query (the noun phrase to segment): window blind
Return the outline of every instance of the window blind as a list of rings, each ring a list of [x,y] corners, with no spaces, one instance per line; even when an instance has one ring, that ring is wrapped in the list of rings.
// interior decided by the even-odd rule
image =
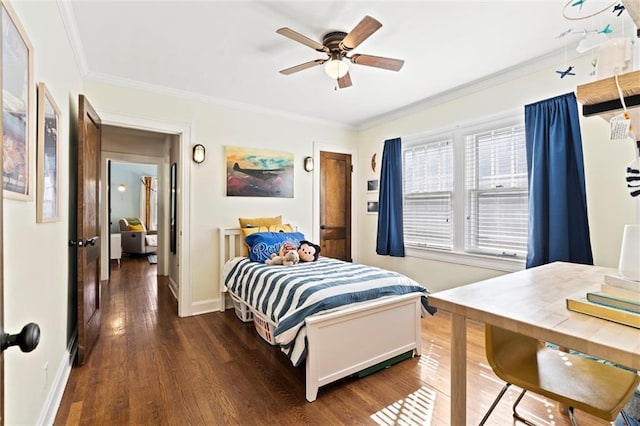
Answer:
[[[404,232],[405,244],[410,246],[431,247],[447,249],[452,249],[453,245],[453,156],[453,145],[451,139],[416,144],[403,151],[403,162]]]
[[[465,194],[466,198],[465,209],[466,220],[465,229],[465,251],[517,257],[526,255],[527,247],[528,213],[528,200],[525,132],[524,126],[517,126],[465,135]]]

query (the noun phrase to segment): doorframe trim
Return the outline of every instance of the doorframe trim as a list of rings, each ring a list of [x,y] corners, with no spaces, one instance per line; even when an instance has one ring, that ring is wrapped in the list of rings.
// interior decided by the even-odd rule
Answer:
[[[186,123],[158,121],[122,114],[98,111],[103,125],[107,125],[168,134],[179,136],[179,158],[180,170],[178,188],[181,195],[177,213],[178,219],[178,227],[177,238],[179,274],[178,315],[183,317],[192,315],[191,265],[189,252],[186,248],[190,247],[190,222],[192,221],[190,205],[190,178],[192,165],[190,160],[191,140],[191,125]],[[189,220],[183,220],[186,216]]]
[[[320,213],[319,209],[320,205],[320,151],[332,152],[351,155],[351,162],[353,169],[351,180],[351,257],[354,262],[358,262],[358,245],[352,243],[358,240],[358,227],[356,194],[358,193],[357,186],[357,150],[352,147],[335,145],[314,141],[313,144],[313,151],[314,161],[317,166],[313,171],[313,196],[312,205],[313,215],[312,231],[313,241],[319,241]]]

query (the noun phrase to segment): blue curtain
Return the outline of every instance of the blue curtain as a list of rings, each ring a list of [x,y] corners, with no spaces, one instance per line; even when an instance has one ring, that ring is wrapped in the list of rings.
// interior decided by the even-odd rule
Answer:
[[[403,229],[402,168],[402,147],[400,138],[385,140],[382,159],[379,195],[378,228],[376,250],[377,254],[401,257],[405,257]]]
[[[526,267],[528,268],[556,261],[563,261],[586,264],[593,264],[588,221],[582,146],[577,103],[573,92],[525,106],[526,139],[529,194],[529,225],[528,248]]]

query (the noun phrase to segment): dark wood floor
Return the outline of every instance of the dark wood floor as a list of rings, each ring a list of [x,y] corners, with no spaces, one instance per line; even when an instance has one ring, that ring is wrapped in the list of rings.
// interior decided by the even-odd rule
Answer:
[[[114,267],[110,283],[103,286],[103,306],[101,335],[85,366],[73,368],[55,421],[56,425],[97,425],[108,424],[163,425],[268,424],[291,425],[307,424],[320,425],[348,424],[395,425],[449,425],[449,335],[450,317],[442,312],[423,320],[423,354],[361,379],[351,378],[320,388],[317,401],[308,404],[304,397],[304,367],[294,368],[280,351],[261,340],[251,325],[240,322],[232,310],[186,318],[177,317],[177,303],[168,288],[166,277],[156,277],[156,265],[149,265],[145,258],[125,258],[120,269]],[[477,424],[502,385],[487,365],[484,355],[482,327],[472,322],[468,327],[468,424]],[[539,425],[569,425],[568,419],[560,415],[554,405],[532,394],[521,403],[522,413],[529,416]],[[512,389],[487,422],[492,425],[512,425],[510,404],[518,393]],[[578,413],[582,425],[606,424]]]

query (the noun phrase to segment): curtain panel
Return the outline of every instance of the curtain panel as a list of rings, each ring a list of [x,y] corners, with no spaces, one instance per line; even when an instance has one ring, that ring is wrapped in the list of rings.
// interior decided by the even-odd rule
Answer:
[[[574,92],[563,95],[525,106],[525,118],[529,197],[529,215],[527,268],[557,261],[563,261],[586,264],[593,264],[588,221],[582,144],[577,103]]]
[[[403,207],[402,154],[402,147],[400,138],[386,140],[384,144],[381,169],[379,196],[378,228],[377,233],[376,253],[380,255],[387,255],[401,257],[405,257],[403,227]]]

